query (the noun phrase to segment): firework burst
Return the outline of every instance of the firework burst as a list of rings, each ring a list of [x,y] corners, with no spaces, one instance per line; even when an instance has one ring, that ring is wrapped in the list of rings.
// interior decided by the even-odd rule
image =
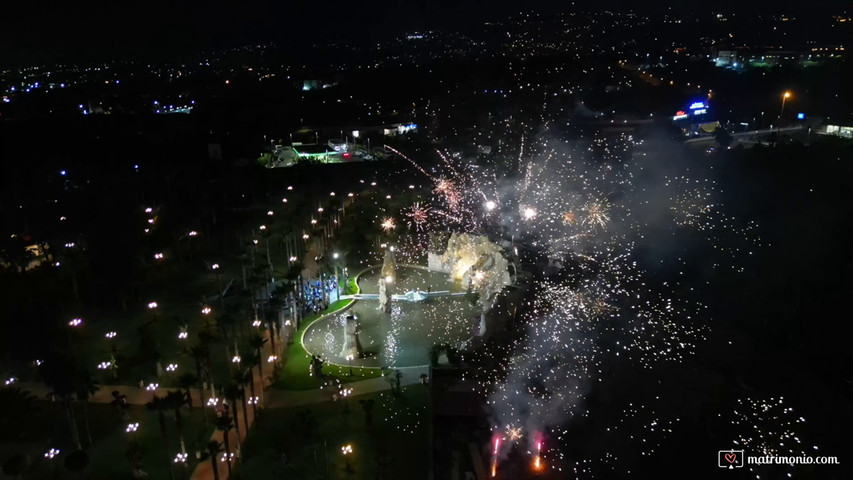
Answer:
[[[609,211],[609,205],[603,202],[591,201],[584,208],[587,214],[586,218],[584,220],[584,224],[588,224],[594,229],[605,229],[610,220]]]
[[[409,219],[409,224],[410,228],[414,228],[418,231],[422,231],[427,223],[430,211],[430,207],[422,206],[419,202],[415,202],[406,214]]]
[[[391,232],[396,229],[396,223],[393,217],[386,217],[381,220],[380,226],[386,234]]]

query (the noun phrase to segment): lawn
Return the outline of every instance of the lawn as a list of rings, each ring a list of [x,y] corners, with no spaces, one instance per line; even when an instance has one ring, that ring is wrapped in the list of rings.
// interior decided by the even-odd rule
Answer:
[[[243,459],[232,477],[236,480],[262,480],[280,478],[318,479],[395,478],[417,479],[427,478],[429,443],[426,423],[427,419],[428,386],[414,385],[404,388],[401,397],[395,398],[390,391],[353,397],[346,402],[323,402],[311,406],[266,410],[242,447]],[[372,427],[368,425],[359,400],[374,400]],[[352,452],[344,455],[341,448],[350,444]]]
[[[309,390],[319,388],[322,382],[315,376],[310,375],[310,356],[303,346],[301,340],[303,334],[310,326],[314,322],[324,315],[335,312],[349,306],[355,300],[339,300],[332,303],[326,311],[321,314],[308,316],[304,318],[294,336],[297,341],[288,347],[286,354],[285,361],[279,376],[279,380],[274,383],[272,387],[287,390]],[[365,367],[352,367],[353,376],[349,375],[350,370],[348,366],[332,365],[327,365],[323,367],[323,372],[340,378],[343,383],[370,378],[380,377],[382,373],[380,369]]]

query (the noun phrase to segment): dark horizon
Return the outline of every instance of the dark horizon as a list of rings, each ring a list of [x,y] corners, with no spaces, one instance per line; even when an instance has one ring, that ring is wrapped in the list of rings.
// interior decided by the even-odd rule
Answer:
[[[662,15],[666,10],[683,14],[717,10],[750,13],[794,12],[803,16],[818,16],[845,10],[846,2],[839,0],[820,0],[809,3],[806,10],[801,2],[715,2],[711,9],[680,5],[670,5],[658,0],[638,4],[622,0],[598,2],[559,2],[550,0],[520,5],[514,2],[488,2],[483,0],[443,1],[436,4],[424,2],[396,2],[367,7],[337,0],[315,4],[282,5],[266,0],[239,2],[220,0],[215,5],[157,1],[137,6],[125,4],[89,2],[87,7],[63,2],[18,3],[7,6],[0,25],[0,64],[7,66],[30,66],[55,63],[81,63],[127,59],[146,61],[169,60],[206,51],[259,43],[276,42],[283,45],[303,47],[308,43],[337,39],[369,42],[373,39],[420,29],[473,30],[484,21],[507,18],[520,11],[549,15],[573,11],[632,11]]]

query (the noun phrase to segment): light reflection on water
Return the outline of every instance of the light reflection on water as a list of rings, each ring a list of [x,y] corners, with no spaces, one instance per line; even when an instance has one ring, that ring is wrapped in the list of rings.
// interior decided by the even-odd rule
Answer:
[[[378,302],[373,300],[360,300],[349,310],[317,322],[311,326],[304,336],[305,347],[311,353],[320,354],[330,362],[344,364],[350,347],[346,345],[346,316],[354,315],[358,318],[362,356],[353,360],[352,365],[400,367],[429,364],[429,349],[436,344],[446,343],[456,346],[471,337],[477,325],[477,310],[463,297],[439,297],[420,302],[394,301],[390,314],[378,311]],[[447,284],[439,285],[437,278],[446,278],[446,274],[416,271],[402,268],[409,275],[399,276],[405,280],[396,285],[394,293],[404,293],[409,288],[423,289],[426,282],[433,282],[430,286],[434,291],[448,289]],[[362,286],[374,280],[368,277],[362,280]]]

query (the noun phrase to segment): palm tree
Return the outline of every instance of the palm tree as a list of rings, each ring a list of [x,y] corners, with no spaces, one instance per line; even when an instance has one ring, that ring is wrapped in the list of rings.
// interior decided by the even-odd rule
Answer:
[[[256,350],[258,361],[257,365],[259,370],[259,375],[261,379],[261,383],[263,386],[262,358],[263,360],[262,349],[263,345],[267,342],[267,339],[264,339],[261,335],[256,333],[249,337],[249,342],[250,346]]]
[[[255,389],[253,368],[257,365],[259,365],[261,360],[256,352],[253,352],[248,358],[244,360],[244,363],[248,368],[245,375],[248,379],[248,382],[250,390],[250,394],[253,399],[255,398]],[[253,402],[253,417],[256,421],[258,417],[257,412],[257,403]]]
[[[209,441],[206,446],[208,453],[210,457],[212,469],[214,476],[214,480],[219,480],[219,473],[218,466],[216,461],[219,453],[222,451],[221,444],[216,441]]]
[[[224,394],[231,406],[232,416],[237,436],[237,445],[240,446],[240,437],[239,418],[237,405],[237,401],[240,397],[240,389],[237,384],[231,383],[224,389]],[[246,423],[244,426],[248,432],[248,427]]]
[[[92,444],[91,429],[89,424],[88,407],[88,399],[100,388],[95,384],[90,372],[86,369],[81,369],[75,377],[74,388],[75,386],[75,395],[78,401],[82,403],[83,407],[84,421],[88,443],[90,445]]]
[[[177,390],[167,392],[165,399],[166,403],[174,412],[175,422],[181,449],[181,453],[186,453],[186,449],[183,434],[183,424],[182,420],[181,407],[188,403],[183,391]]]
[[[231,462],[230,453],[231,455],[229,433],[233,426],[232,419],[227,412],[223,412],[223,414],[216,419],[216,428],[223,432],[223,438],[226,456],[226,462],[229,479],[231,475]]]
[[[242,404],[242,408],[245,428],[248,436],[249,422],[248,424],[248,419],[245,389],[246,384],[253,382],[253,376],[251,373],[251,366],[247,372],[238,371],[233,376],[234,382],[240,387],[239,390],[240,397]]]
[[[165,448],[167,465],[171,465],[171,460],[169,452],[169,446],[167,426],[165,416],[165,410],[169,408],[166,397],[160,397],[155,394],[151,402],[148,402],[146,405],[149,410],[157,410],[159,425]],[[171,467],[169,470],[170,474],[170,478],[173,478],[173,473]]]
[[[126,400],[126,395],[122,395],[118,390],[114,390],[111,394],[114,399],[109,403],[114,406],[121,417],[123,421],[129,421],[129,416],[128,412],[129,406]]]
[[[74,373],[74,363],[72,359],[68,358],[54,357],[56,358],[44,362],[41,369],[43,381],[47,387],[51,389],[49,396],[57,398],[60,400],[63,406],[69,426],[72,441],[78,450],[82,450],[82,446],[72,405],[72,400],[75,393]]]
[[[198,382],[198,378],[195,374],[187,372],[189,373],[182,374],[179,378],[179,384],[185,391],[186,402],[190,411],[193,407],[193,402],[191,392],[191,388]],[[203,408],[203,405],[200,406]]]
[[[209,348],[207,344],[203,343],[190,348],[190,353],[195,359],[197,374],[197,378],[205,382],[207,382],[209,378]],[[207,425],[207,421],[206,410],[204,409],[205,403],[205,389],[200,387],[200,407],[202,408],[205,425]]]

